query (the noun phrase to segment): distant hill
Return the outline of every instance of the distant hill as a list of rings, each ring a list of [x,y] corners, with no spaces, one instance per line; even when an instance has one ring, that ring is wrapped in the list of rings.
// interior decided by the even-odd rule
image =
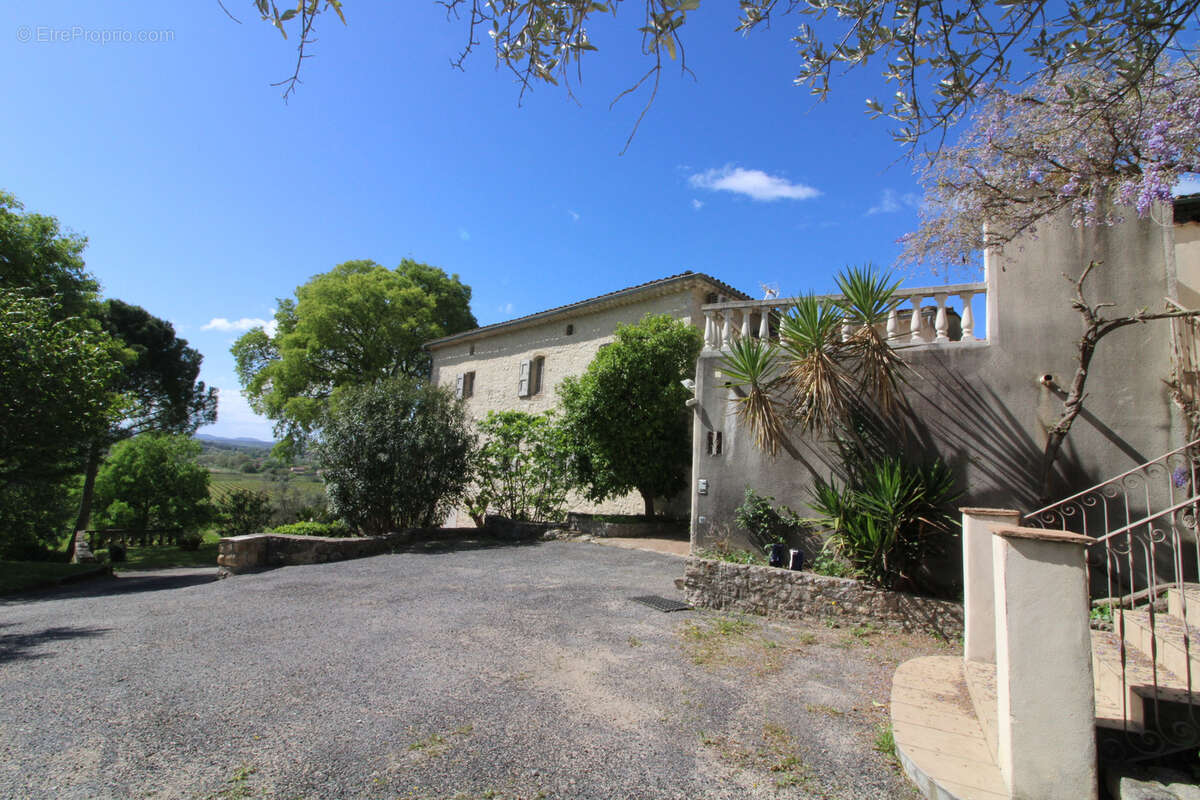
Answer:
[[[253,449],[269,449],[273,447],[275,442],[271,441],[261,440],[250,437],[238,437],[234,438],[215,436],[210,434],[198,433],[193,437],[200,441],[230,447]]]

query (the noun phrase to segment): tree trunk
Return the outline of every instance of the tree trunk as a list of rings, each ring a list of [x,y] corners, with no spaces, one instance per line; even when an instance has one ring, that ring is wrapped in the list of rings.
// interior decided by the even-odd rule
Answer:
[[[648,520],[653,518],[655,513],[654,504],[654,499],[653,494],[644,490],[639,490],[644,502],[644,512],[645,516]]]
[[[94,492],[94,486],[101,459],[99,442],[93,442],[89,448],[85,472],[85,479],[81,495],[80,508],[67,551],[68,560],[73,560],[75,555],[76,537],[80,531],[88,529]]]

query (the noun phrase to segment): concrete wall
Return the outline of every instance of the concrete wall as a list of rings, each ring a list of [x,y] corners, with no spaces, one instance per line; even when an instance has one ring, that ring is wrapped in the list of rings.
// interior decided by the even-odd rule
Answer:
[[[1150,222],[1135,220],[1113,228],[1076,229],[1067,224],[1044,225],[1039,238],[1015,243],[988,260],[985,277],[989,289],[986,341],[923,346],[902,351],[911,368],[903,421],[911,436],[909,447],[938,455],[963,477],[962,505],[1017,508],[1027,512],[1039,507],[1041,460],[1047,430],[1061,412],[1062,391],[1074,374],[1082,318],[1070,305],[1075,288],[1062,275],[1077,276],[1091,260],[1103,260],[1087,283],[1087,298],[1117,302],[1113,314],[1145,307],[1159,310],[1175,288],[1172,230]],[[1055,499],[1116,474],[1183,443],[1184,428],[1162,382],[1170,370],[1170,323],[1158,322],[1119,330],[1102,341],[1091,367],[1084,413],[1076,420],[1059,461],[1060,467],[1051,496]],[[835,472],[837,465],[822,442],[793,435],[790,448],[772,460],[755,447],[752,435],[737,424],[719,374],[720,353],[705,351],[697,367],[697,392],[699,399],[693,445],[692,547],[706,546],[725,535],[742,540],[731,519],[747,485],[805,513],[812,479]],[[705,454],[705,436],[710,429],[723,431],[724,448],[719,457]],[[1054,377],[1054,387],[1038,383],[1045,373]],[[707,495],[696,492],[699,480],[707,479]]]
[[[556,386],[566,377],[581,375],[603,345],[612,342],[617,325],[637,323],[647,314],[663,314],[686,321],[703,331],[704,319],[700,309],[709,293],[719,289],[696,279],[613,302],[603,302],[543,322],[499,330],[478,340],[447,343],[433,349],[433,382],[454,391],[458,374],[474,371],[474,394],[465,401],[468,414],[475,420],[483,419],[489,411],[516,410],[539,414],[557,406]],[[598,505],[573,494],[567,503],[570,510],[591,513],[616,514],[642,514],[645,504],[636,492]],[[521,361],[540,356],[545,359],[541,391],[532,397],[518,396]],[[686,492],[662,506],[656,503],[656,511],[685,516],[690,503]],[[446,524],[455,525],[474,524],[462,509]],[[573,325],[573,333],[567,336],[566,325]]]
[[[1178,301],[1187,308],[1200,308],[1200,222],[1186,222],[1175,227],[1175,258],[1178,277]]]

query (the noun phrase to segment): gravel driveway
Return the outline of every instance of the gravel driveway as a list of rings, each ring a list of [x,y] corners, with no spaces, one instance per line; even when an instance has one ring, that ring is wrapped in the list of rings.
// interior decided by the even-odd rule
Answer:
[[[914,655],[948,650],[931,639],[863,630],[808,628],[696,611],[665,614],[627,599],[644,593],[678,598],[672,580],[683,573],[679,558],[570,541],[534,545],[393,555],[214,580],[210,571],[178,570],[108,580],[0,602],[0,797],[27,798],[541,798],[909,798],[917,796],[874,745],[895,664]]]

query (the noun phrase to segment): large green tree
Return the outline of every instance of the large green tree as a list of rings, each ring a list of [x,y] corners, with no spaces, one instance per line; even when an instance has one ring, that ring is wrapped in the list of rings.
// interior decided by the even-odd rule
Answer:
[[[92,309],[99,288],[95,279],[86,271],[83,253],[87,243],[85,237],[64,230],[58,220],[51,216],[24,211],[24,206],[11,194],[0,190],[0,289],[19,289],[29,295],[54,299],[52,314],[57,318],[81,315]]]
[[[96,479],[97,517],[104,525],[142,531],[154,529],[174,529],[195,530],[211,518],[208,494],[209,472],[196,461],[202,446],[188,436],[147,433],[116,444]]]
[[[701,334],[692,326],[664,315],[648,315],[637,324],[617,326],[614,343],[601,349],[582,376],[566,378],[559,386],[563,426],[576,480],[589,498],[598,502],[636,490],[643,498],[646,517],[653,516],[655,497],[669,497],[684,489],[691,457],[690,412],[685,404],[692,394],[681,382],[693,377],[697,358],[703,346]]]
[[[110,387],[120,368],[117,342],[78,316],[64,317],[60,303],[25,291],[0,289],[0,412],[0,556],[32,556],[40,549],[55,545],[68,518],[67,484],[79,471],[87,443],[108,429],[117,408]]]
[[[441,269],[406,259],[393,270],[366,259],[346,262],[296,288],[294,299],[279,299],[274,332],[256,327],[239,338],[232,347],[240,380],[253,410],[274,420],[285,454],[305,445],[327,411],[331,397],[340,389],[395,377],[427,378],[431,359],[421,345],[432,339],[476,327],[476,321],[469,309],[471,289]]]
[[[75,530],[85,530],[89,525],[95,481],[106,452],[113,444],[147,433],[191,435],[200,426],[216,422],[217,392],[198,379],[203,356],[176,334],[172,325],[138,306],[111,299],[100,304],[95,314],[105,332],[120,345],[122,368],[110,383],[110,390],[122,397],[121,413],[108,428],[91,440],[84,469],[84,482]]]

